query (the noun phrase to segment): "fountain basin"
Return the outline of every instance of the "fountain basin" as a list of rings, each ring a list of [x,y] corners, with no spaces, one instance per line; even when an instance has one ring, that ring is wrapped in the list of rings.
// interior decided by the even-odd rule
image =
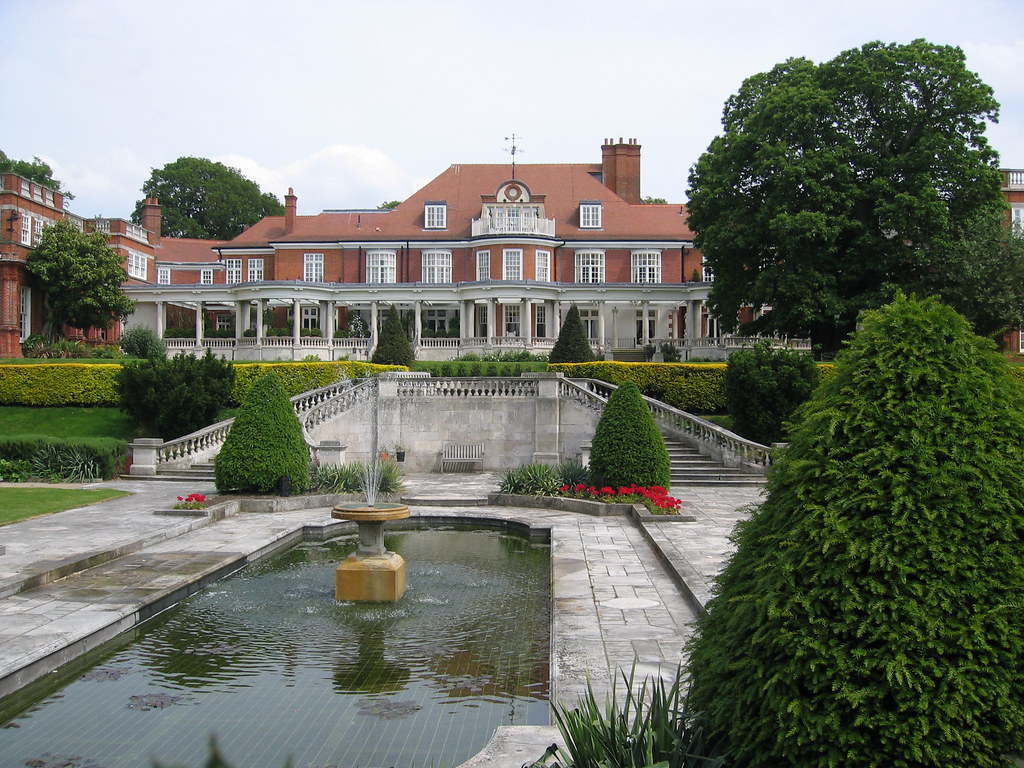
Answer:
[[[357,503],[335,505],[330,516],[336,519],[343,519],[357,522],[383,522],[391,520],[408,518],[410,514],[408,506],[401,504],[379,504],[369,505]]]
[[[400,504],[365,504],[354,503],[337,505],[332,511],[332,518],[356,521],[358,529],[358,549],[338,566],[335,572],[335,598],[340,601],[371,602],[397,602],[404,594],[407,588],[406,565],[404,559],[396,553],[387,551],[384,544],[383,526],[386,521],[408,518],[410,514],[408,506]]]

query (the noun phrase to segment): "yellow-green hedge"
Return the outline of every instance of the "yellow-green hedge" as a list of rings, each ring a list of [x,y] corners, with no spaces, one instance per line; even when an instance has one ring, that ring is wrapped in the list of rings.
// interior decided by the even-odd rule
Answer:
[[[117,406],[118,394],[115,377],[121,366],[117,364],[64,364],[13,365],[0,365],[0,405],[19,406]]]
[[[240,404],[254,383],[266,373],[273,372],[281,378],[289,397],[320,387],[329,385],[345,377],[358,378],[369,376],[385,371],[408,371],[405,366],[383,365],[355,361],[338,361],[334,362],[282,362],[272,363],[264,362],[235,364],[236,377],[231,399],[234,404]]]
[[[727,363],[696,364],[692,363],[637,363],[606,361],[587,363],[550,363],[547,370],[564,373],[567,377],[582,378],[594,378],[618,385],[625,381],[634,381],[644,394],[658,399],[681,410],[694,413],[711,413],[724,412],[727,407],[724,383]],[[818,365],[822,381],[834,374],[834,365],[827,363]]]

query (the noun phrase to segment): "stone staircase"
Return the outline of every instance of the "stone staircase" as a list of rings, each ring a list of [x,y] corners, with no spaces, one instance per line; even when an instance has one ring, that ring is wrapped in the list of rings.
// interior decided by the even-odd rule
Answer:
[[[207,463],[196,463],[186,468],[169,468],[165,470],[158,468],[155,479],[164,480],[189,481],[214,481],[214,465],[211,461]]]
[[[744,471],[738,468],[731,468],[708,456],[700,454],[698,450],[677,442],[666,440],[665,443],[670,457],[672,486],[726,487],[763,485],[765,479],[763,475]]]

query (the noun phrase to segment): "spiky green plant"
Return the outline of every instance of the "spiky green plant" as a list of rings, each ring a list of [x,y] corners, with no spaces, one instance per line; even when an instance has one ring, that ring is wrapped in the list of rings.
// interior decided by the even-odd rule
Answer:
[[[556,494],[561,484],[560,476],[555,468],[549,465],[535,463],[521,466],[507,470],[503,473],[500,483],[500,491],[505,494],[546,496]]]

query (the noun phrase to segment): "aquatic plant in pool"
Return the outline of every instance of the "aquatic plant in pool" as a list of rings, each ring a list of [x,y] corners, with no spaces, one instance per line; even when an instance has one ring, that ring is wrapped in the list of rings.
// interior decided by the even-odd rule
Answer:
[[[103,656],[83,677],[14,715],[0,702],[0,765],[46,764],[69,755],[77,760],[56,765],[122,768],[151,765],[154,759],[166,765],[198,766],[205,763],[211,734],[230,765],[282,767],[290,755],[295,768],[338,766],[456,766],[480,749],[499,724],[547,724],[549,609],[548,551],[517,537],[485,530],[415,530],[388,533],[388,548],[405,555],[410,567],[409,589],[398,604],[345,604],[333,600],[333,568],[356,547],[354,538],[324,543],[304,543],[218,583],[139,628],[132,646]]]

